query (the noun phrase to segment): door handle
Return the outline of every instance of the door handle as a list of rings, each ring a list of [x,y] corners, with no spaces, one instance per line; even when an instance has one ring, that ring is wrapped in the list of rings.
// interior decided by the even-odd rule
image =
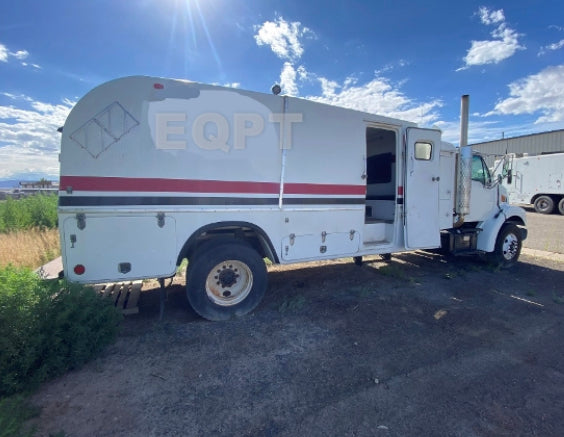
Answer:
[[[432,177],[432,181],[436,182],[440,181],[440,177],[438,176],[436,177]]]

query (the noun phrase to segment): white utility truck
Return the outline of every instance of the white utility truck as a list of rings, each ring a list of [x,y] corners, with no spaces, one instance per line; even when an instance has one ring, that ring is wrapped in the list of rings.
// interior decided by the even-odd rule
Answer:
[[[349,257],[361,262],[363,256],[442,247],[456,254],[488,254],[495,263],[508,267],[517,261],[526,232],[524,210],[508,204],[502,187],[492,179],[484,160],[465,146],[460,150],[441,140],[440,130],[419,128],[413,123],[296,98],[258,93],[180,80],[145,77],[129,77],[111,81],[92,90],[77,103],[66,120],[62,134],[59,217],[64,274],[69,280],[86,283],[172,277],[183,259],[187,259],[187,297],[194,309],[204,318],[219,320],[248,313],[258,304],[268,284],[264,257],[281,264]]]
[[[532,204],[537,212],[545,214],[551,214],[557,206],[559,213],[564,215],[564,153],[517,157],[514,153],[507,156],[503,171],[508,177],[503,180],[511,203]]]

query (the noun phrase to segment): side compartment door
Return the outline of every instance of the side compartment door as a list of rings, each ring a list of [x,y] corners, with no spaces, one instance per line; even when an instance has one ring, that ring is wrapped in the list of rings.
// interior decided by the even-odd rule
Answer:
[[[176,223],[173,217],[163,216],[162,221],[155,215],[124,214],[120,215],[87,215],[83,217],[84,222],[79,225],[76,217],[68,217],[63,221],[65,276],[72,281],[80,282],[101,283],[113,281],[125,281],[138,278],[148,278],[167,277],[174,274],[176,267]],[[85,267],[85,273],[79,276],[72,270],[77,263]]]
[[[441,132],[436,130],[413,128],[408,128],[406,138],[406,161],[405,165],[406,173],[404,196],[405,210],[405,226],[404,231],[406,248],[414,249],[421,248],[432,248],[440,246],[439,206],[440,156]]]

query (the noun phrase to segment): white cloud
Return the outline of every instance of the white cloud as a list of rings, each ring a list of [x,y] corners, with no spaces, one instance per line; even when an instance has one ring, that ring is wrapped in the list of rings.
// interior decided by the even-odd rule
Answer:
[[[489,10],[487,7],[482,7],[479,8],[478,14],[480,15],[481,22],[486,25],[490,25],[499,23],[505,21],[505,17],[502,9],[494,11]]]
[[[58,154],[60,142],[60,135],[56,129],[63,125],[70,110],[75,103],[67,100],[55,105],[34,100],[26,96],[2,93],[20,106],[11,105],[0,105],[0,178],[8,178],[12,175],[32,172],[55,176],[59,173]]]
[[[4,44],[0,43],[0,62],[9,62],[10,58],[14,58],[20,61],[23,61],[29,57],[29,52],[26,50],[19,50],[15,52],[10,51]],[[42,68],[36,64],[30,64],[35,68]],[[20,62],[24,67],[29,65],[25,62]]]
[[[409,65],[408,61],[403,59],[399,59],[399,60],[393,63],[389,63],[383,66],[382,68],[378,69],[374,72],[376,76],[380,76],[384,74],[384,73],[388,73],[396,69],[397,68],[401,68],[405,67]]]
[[[283,93],[292,96],[297,96],[299,93],[298,88],[296,82],[296,70],[290,62],[285,62],[282,69],[280,77],[280,85],[282,89]]]
[[[564,122],[564,64],[562,65],[549,67],[536,74],[524,78],[509,84],[509,97],[498,102],[493,110],[485,115],[510,115],[533,114],[539,112],[543,114],[535,121],[536,124],[545,123]]]
[[[376,78],[367,83],[358,85],[356,78],[347,78],[342,84],[322,77],[317,77],[321,87],[321,96],[308,96],[307,99],[329,104],[406,120],[422,124],[431,124],[439,118],[435,110],[443,105],[440,100],[433,100],[426,103],[413,102],[400,91],[392,86],[389,81],[383,78]]]
[[[213,85],[226,87],[233,88],[239,88],[241,87],[241,83],[237,82],[225,83],[222,84],[218,82],[212,82],[211,84]]]
[[[421,103],[413,102],[385,79],[379,77],[367,83],[359,85],[356,77],[348,77],[341,83],[331,80],[308,71],[303,65],[296,67],[296,63],[302,56],[304,52],[301,39],[308,36],[315,37],[314,32],[297,22],[288,23],[281,16],[273,22],[267,21],[259,26],[255,26],[255,40],[259,46],[268,45],[275,54],[284,61],[280,76],[280,85],[285,94],[293,96],[299,95],[298,83],[306,82],[319,84],[321,95],[310,95],[305,98],[329,104],[402,119],[424,124],[430,124],[439,118],[435,110],[443,105],[441,101],[435,99],[428,103]],[[390,69],[407,65],[406,61],[400,60],[395,64],[385,68]]]
[[[259,46],[266,45],[270,46],[271,50],[281,59],[292,62],[300,59],[304,51],[300,38],[308,34],[313,35],[313,32],[299,22],[286,22],[283,17],[278,17],[274,22],[270,21],[266,21],[260,26],[254,26],[257,32],[254,36],[256,42]]]
[[[279,17],[274,21],[267,21],[259,26],[255,26],[256,35],[253,35],[258,46],[268,45],[276,56],[285,61],[282,67],[280,78],[280,85],[284,93],[291,96],[299,96],[299,91],[297,83],[297,78],[302,81],[307,80],[308,74],[304,67],[300,65],[296,70],[294,63],[302,57],[304,50],[301,39],[307,35],[314,37],[315,35],[309,28],[302,26],[300,22],[287,22],[283,17]]]
[[[300,65],[297,70],[298,75],[299,79],[303,81],[308,79],[308,73],[304,66]]]
[[[25,50],[20,50],[14,53],[11,53],[12,56],[19,60],[23,60],[27,58],[29,56],[29,52]]]
[[[564,47],[564,39],[563,39],[559,41],[558,42],[541,47],[539,51],[538,56],[544,55],[547,51],[555,51],[560,49]]]
[[[526,48],[519,44],[519,40],[520,34],[507,26],[504,14],[502,9],[493,11],[485,7],[481,7],[478,12],[481,22],[485,25],[498,25],[491,33],[492,39],[488,40],[475,41],[471,41],[471,46],[464,58],[465,65],[457,70],[458,71],[477,65],[496,64],[514,55],[518,51]]]
[[[518,126],[509,126],[498,121],[491,121],[477,120],[471,117],[469,123],[468,140],[468,144],[474,144],[492,140],[500,139],[504,131],[513,130],[515,133]],[[437,127],[441,129],[442,133],[442,139],[458,146],[460,142],[460,120],[456,121],[439,121],[435,123]],[[530,133],[530,130],[526,131],[523,131],[523,134]],[[519,128],[523,129],[524,125],[520,125]]]
[[[6,46],[0,43],[0,62],[7,62],[8,60],[8,54],[9,52]]]

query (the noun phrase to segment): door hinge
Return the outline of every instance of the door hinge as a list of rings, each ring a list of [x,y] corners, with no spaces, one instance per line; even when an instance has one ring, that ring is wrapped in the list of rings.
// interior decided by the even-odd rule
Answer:
[[[77,213],[76,216],[77,224],[77,228],[81,230],[85,229],[86,225],[85,214],[83,213]]]
[[[158,213],[157,216],[157,221],[158,227],[163,228],[165,224],[165,214],[163,213]]]
[[[290,245],[292,245],[293,246],[295,242],[295,234],[293,233],[289,235]]]

